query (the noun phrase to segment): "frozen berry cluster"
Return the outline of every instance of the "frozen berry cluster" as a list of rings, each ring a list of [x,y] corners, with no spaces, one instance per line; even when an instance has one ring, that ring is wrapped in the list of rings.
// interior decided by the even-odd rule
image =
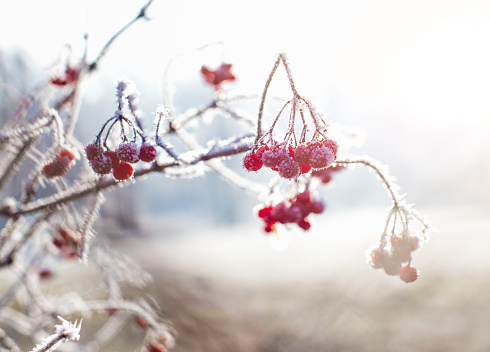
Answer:
[[[318,170],[327,168],[337,159],[338,146],[336,142],[330,139],[326,139],[321,141],[317,140],[298,144],[294,147],[290,144],[280,143],[270,147],[266,145],[261,146],[257,150],[246,153],[243,158],[243,165],[247,171],[256,171],[260,169],[264,166],[278,172],[281,177],[287,179],[293,179],[313,169]]]
[[[53,160],[43,166],[41,173],[47,178],[53,178],[57,177],[64,176],[75,163],[75,154],[70,150],[65,148],[60,151]]]
[[[371,250],[368,254],[368,260],[371,267],[375,269],[383,269],[386,274],[393,276],[399,276],[403,281],[408,283],[416,280],[418,276],[418,271],[410,265],[411,253],[419,247],[419,241],[418,237],[412,236],[404,236],[403,233],[399,235],[392,235],[390,238],[390,246],[381,246]]]
[[[109,149],[102,151],[96,142],[90,142],[85,148],[87,158],[94,172],[101,175],[112,173],[115,180],[121,181],[126,180],[132,177],[134,170],[132,165],[140,161],[147,162],[151,162],[155,160],[157,155],[157,150],[152,144],[144,143],[140,146],[134,142],[125,142],[120,144],[114,151]]]
[[[311,227],[311,224],[307,218],[309,214],[319,214],[323,212],[325,208],[324,203],[318,200],[312,198],[311,193],[307,190],[298,194],[287,202],[281,202],[275,205],[267,205],[259,209],[257,213],[258,217],[264,221],[264,231],[267,233],[274,231],[276,223],[286,224],[295,223],[302,229],[306,231]]]

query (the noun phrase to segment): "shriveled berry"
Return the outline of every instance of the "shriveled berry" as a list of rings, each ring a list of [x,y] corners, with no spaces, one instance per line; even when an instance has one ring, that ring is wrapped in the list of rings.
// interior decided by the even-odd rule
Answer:
[[[242,161],[243,163],[244,168],[249,171],[256,171],[263,167],[263,163],[260,157],[258,157],[256,153],[252,152],[247,152],[244,156]]]
[[[139,148],[137,144],[133,142],[126,142],[128,143],[123,143],[119,145],[116,149],[116,151],[117,155],[120,160],[120,161],[130,163],[135,163],[139,161],[140,159],[140,155]]]
[[[399,274],[401,280],[407,283],[414,282],[418,277],[418,270],[415,268],[408,265],[404,267],[403,267],[400,272]]]
[[[117,167],[113,169],[113,175],[116,180],[121,181],[126,180],[132,177],[134,171],[132,165],[126,162],[121,162]]]
[[[147,162],[151,162],[155,160],[157,155],[157,151],[155,147],[152,145],[145,143],[140,147],[140,152],[139,156],[141,161]]]

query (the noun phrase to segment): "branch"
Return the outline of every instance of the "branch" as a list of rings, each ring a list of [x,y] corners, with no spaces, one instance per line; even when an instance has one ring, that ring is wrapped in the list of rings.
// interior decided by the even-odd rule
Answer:
[[[90,64],[88,70],[91,71],[95,69],[102,58],[107,52],[112,44],[117,38],[137,21],[142,18],[146,18],[146,11],[153,1],[154,0],[149,0],[141,9],[138,15],[129,22],[113,35],[108,41],[102,49],[95,60]]]

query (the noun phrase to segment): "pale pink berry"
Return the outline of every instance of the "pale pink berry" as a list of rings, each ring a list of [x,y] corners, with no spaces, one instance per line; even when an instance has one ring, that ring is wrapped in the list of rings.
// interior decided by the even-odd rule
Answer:
[[[417,279],[419,274],[417,269],[408,265],[404,267],[403,267],[400,272],[400,279],[405,282],[408,283],[413,282]]]
[[[383,266],[385,273],[391,276],[395,276],[399,275],[402,268],[401,263],[395,258],[391,256],[386,258],[385,259]]]
[[[120,161],[130,163],[135,163],[139,161],[140,159],[140,153],[139,148],[137,144],[133,142],[126,142],[128,143],[123,143],[118,146],[116,150],[117,155],[120,160]]]

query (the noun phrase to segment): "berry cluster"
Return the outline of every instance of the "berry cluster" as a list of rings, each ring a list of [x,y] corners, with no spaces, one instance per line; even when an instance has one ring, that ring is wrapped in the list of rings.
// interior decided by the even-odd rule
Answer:
[[[121,181],[126,180],[132,177],[134,171],[132,165],[130,165],[140,161],[151,162],[155,160],[157,155],[157,149],[152,145],[144,142],[140,147],[134,142],[128,142],[122,143],[114,150],[108,150],[102,151],[97,142],[90,142],[85,148],[87,158],[94,172],[101,175],[112,173],[115,180]]]
[[[56,155],[55,159],[44,165],[41,172],[46,178],[53,178],[55,177],[64,176],[75,163],[75,155],[69,149],[63,149]]]
[[[258,210],[257,214],[264,222],[264,232],[269,233],[275,230],[275,225],[278,223],[284,224],[295,223],[302,229],[306,231],[311,227],[311,223],[308,221],[307,216],[312,213],[315,214],[319,214],[323,212],[325,208],[324,203],[318,200],[312,198],[310,192],[307,190],[298,194],[297,194],[295,198],[290,199],[289,202],[281,202],[273,206],[269,205],[263,207]]]
[[[321,141],[317,140],[299,144],[294,147],[290,144],[280,143],[270,147],[266,145],[261,146],[257,150],[246,153],[243,158],[243,165],[247,171],[256,171],[265,166],[277,172],[282,178],[289,179],[296,178],[302,174],[307,173],[312,169],[319,170],[327,168],[337,159],[338,146],[336,142],[330,139],[325,139]]]
[[[375,269],[383,269],[386,274],[393,276],[399,276],[403,281],[408,283],[416,280],[418,276],[418,270],[410,266],[411,252],[415,250],[419,247],[419,241],[418,237],[412,236],[406,236],[402,233],[399,235],[392,235],[390,238],[390,246],[380,246],[370,251],[368,255],[368,258],[370,266]],[[409,263],[406,265],[402,265],[405,263]]]
[[[78,247],[82,239],[78,236],[73,235],[70,231],[65,228],[59,227],[56,234],[52,241],[53,245],[58,248],[61,254],[65,258],[70,259],[74,259],[78,258]]]

